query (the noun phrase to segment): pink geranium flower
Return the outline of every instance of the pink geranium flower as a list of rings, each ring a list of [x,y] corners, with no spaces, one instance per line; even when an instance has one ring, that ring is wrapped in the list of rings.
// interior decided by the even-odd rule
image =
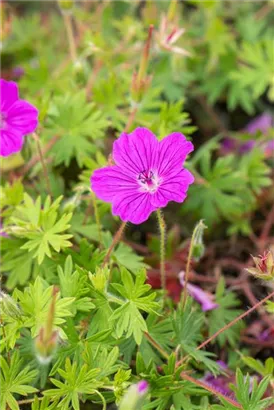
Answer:
[[[169,201],[183,202],[186,198],[189,185],[194,182],[194,178],[190,172],[181,167],[187,156],[193,149],[193,145],[181,133],[172,133],[160,142],[151,131],[145,128],[137,128],[130,134],[122,133],[118,140],[114,142],[113,151],[113,157],[115,165],[102,168],[95,171],[91,178],[92,189],[100,199],[112,203],[112,212],[123,220],[138,224],[146,221],[152,212],[167,205]]]
[[[24,142],[24,136],[29,133],[33,132],[36,128],[38,124],[38,110],[32,105],[26,101],[19,99],[18,87],[16,83],[11,81],[6,81],[1,78],[0,83],[1,109],[0,116],[0,131],[1,139],[0,156],[8,156],[21,150]]]

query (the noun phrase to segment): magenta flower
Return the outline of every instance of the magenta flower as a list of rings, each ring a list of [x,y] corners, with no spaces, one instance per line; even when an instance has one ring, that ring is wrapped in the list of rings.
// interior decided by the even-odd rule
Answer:
[[[200,287],[187,283],[187,290],[190,295],[201,305],[203,311],[207,311],[212,310],[218,308],[218,304],[214,303],[213,298],[213,296],[207,292],[203,291]],[[184,278],[185,272],[181,271],[179,274],[179,280],[182,287],[186,286],[185,285],[185,282]]]
[[[146,221],[152,212],[167,205],[169,201],[182,202],[186,199],[188,186],[194,182],[194,178],[190,172],[182,167],[182,163],[193,149],[193,145],[181,133],[173,133],[159,142],[153,133],[145,128],[137,128],[130,134],[122,133],[118,140],[114,142],[113,153],[114,165],[95,170],[91,178],[91,188],[101,200],[112,203],[112,212],[123,220],[138,224]]]
[[[6,81],[2,79],[0,81],[1,108],[0,117],[0,131],[1,141],[0,156],[7,156],[20,151],[23,145],[25,135],[34,131],[38,124],[38,110],[27,101],[19,99],[18,87],[16,83],[11,81]]]

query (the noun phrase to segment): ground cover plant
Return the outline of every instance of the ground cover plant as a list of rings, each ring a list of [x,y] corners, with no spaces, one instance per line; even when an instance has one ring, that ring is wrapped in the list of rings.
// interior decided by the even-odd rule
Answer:
[[[1,410],[116,410],[251,410],[274,409],[274,167],[273,101],[274,95],[273,4],[269,1],[79,1],[1,1],[2,22],[1,77],[1,279],[0,310],[1,358]]]

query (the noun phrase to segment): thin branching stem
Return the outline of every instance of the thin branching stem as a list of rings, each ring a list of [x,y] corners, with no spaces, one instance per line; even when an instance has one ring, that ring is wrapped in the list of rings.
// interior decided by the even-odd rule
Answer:
[[[102,249],[103,244],[102,235],[101,223],[100,218],[97,202],[96,197],[93,191],[91,194],[93,208],[94,210],[94,214],[97,227],[98,231],[99,248]]]
[[[200,380],[198,380],[192,377],[186,373],[182,371],[181,376],[182,378],[208,391],[214,395],[225,400],[227,402],[231,404],[237,408],[242,409],[242,406],[238,403],[232,399],[222,393],[211,386],[208,385]]]
[[[70,13],[66,13],[62,12],[64,23],[66,29],[69,47],[70,52],[70,56],[73,63],[75,63],[77,59],[77,53],[75,40],[73,32],[72,19],[72,17]]]
[[[166,226],[162,211],[159,209],[155,212],[157,212],[157,216],[159,225],[160,235],[160,268],[161,286],[164,292],[164,296],[166,293],[166,282],[165,261],[165,252],[166,232]]]
[[[235,324],[240,320],[241,320],[247,316],[252,312],[262,305],[268,300],[272,297],[274,296],[274,291],[257,303],[251,308],[237,317],[226,325],[213,334],[213,335],[200,344],[196,349],[196,350],[200,350],[212,341],[219,335],[231,327]],[[179,366],[188,359],[188,355],[176,363],[176,366]]]
[[[49,176],[43,153],[42,147],[41,144],[39,137],[36,133],[33,133],[33,137],[36,143],[39,157],[42,166],[44,177],[46,182],[48,194],[52,197],[53,197],[52,191],[51,188]]]
[[[124,231],[127,222],[122,222],[122,223],[120,226],[120,227],[114,236],[111,244],[103,261],[102,267],[105,267],[109,261],[111,254],[113,250],[116,245],[120,240]]]
[[[144,331],[144,335],[146,338],[150,343],[164,358],[168,360],[169,356],[169,354],[155,341],[149,333],[145,332]]]

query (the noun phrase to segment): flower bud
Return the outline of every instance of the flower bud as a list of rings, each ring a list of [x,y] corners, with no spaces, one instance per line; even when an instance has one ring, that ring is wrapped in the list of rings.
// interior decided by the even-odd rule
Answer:
[[[271,251],[265,251],[263,255],[259,255],[259,257],[252,257],[255,264],[255,268],[247,268],[246,270],[253,275],[258,278],[265,280],[273,280],[274,278],[274,259],[273,255]]]
[[[61,11],[65,13],[71,13],[74,7],[74,1],[72,0],[57,0]]]
[[[203,220],[200,220],[198,224],[196,226],[193,233],[193,242],[192,255],[194,260],[197,261],[204,255],[204,252],[205,248],[203,242],[203,236],[204,230],[208,228],[207,227],[203,222]]]
[[[145,44],[140,62],[138,73],[135,72],[133,75],[131,89],[131,95],[133,102],[137,103],[141,101],[145,92],[149,86],[152,78],[151,76],[147,75],[147,70],[149,58],[149,54],[151,46],[152,35],[153,29],[153,25],[151,25],[149,29],[148,36],[147,40]]]
[[[49,339],[48,340],[45,336],[45,329],[42,327],[40,330],[38,335],[35,341],[36,356],[38,360],[41,364],[46,364],[50,363],[58,345],[58,333],[57,331],[53,331]]]
[[[58,332],[53,329],[54,323],[56,303],[56,296],[59,290],[55,287],[53,288],[52,299],[51,304],[49,309],[46,324],[40,328],[39,333],[35,341],[36,355],[37,358],[41,364],[48,364],[52,359],[53,355],[57,349],[58,339]]]
[[[104,292],[107,286],[107,284],[109,277],[109,269],[106,267],[102,268],[96,267],[96,270],[94,274],[89,273],[89,277],[95,289],[99,291],[100,292]]]
[[[119,407],[119,410],[141,410],[148,390],[148,384],[145,380],[141,380],[139,383],[131,385],[123,397]]]
[[[20,309],[12,297],[1,291],[0,292],[0,310],[1,314],[5,314],[10,317],[17,318],[19,318],[21,315]]]

